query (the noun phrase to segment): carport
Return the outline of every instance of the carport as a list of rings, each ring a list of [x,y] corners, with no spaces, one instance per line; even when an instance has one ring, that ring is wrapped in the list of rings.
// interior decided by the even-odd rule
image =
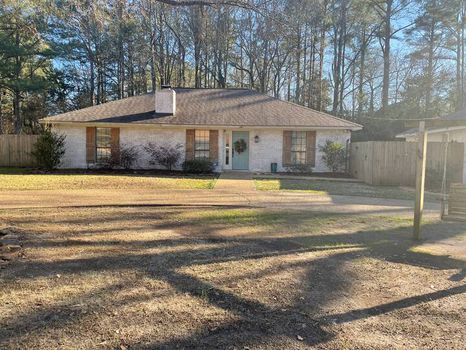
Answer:
[[[425,120],[409,121],[405,123],[407,127],[418,127],[418,145],[416,175],[416,193],[414,217],[413,238],[417,240],[421,238],[421,225],[424,206],[424,200],[426,169],[428,132],[428,128],[445,128],[442,138],[442,142],[444,143],[445,157],[442,182],[442,202],[441,215],[444,219],[448,210],[449,198],[447,192],[447,159],[449,140],[449,128],[461,126],[466,126],[466,120],[447,120],[437,118]],[[466,205],[465,186],[461,185],[454,185],[455,195],[450,197],[453,201],[453,213],[455,218],[466,219]]]

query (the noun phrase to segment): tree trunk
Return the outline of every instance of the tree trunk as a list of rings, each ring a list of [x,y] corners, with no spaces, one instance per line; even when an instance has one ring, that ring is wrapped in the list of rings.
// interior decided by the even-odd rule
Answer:
[[[21,112],[21,102],[20,104],[21,97],[21,93],[18,89],[14,89],[13,94],[13,107],[15,119],[15,132],[16,134],[20,134],[22,132],[22,128],[23,124]]]
[[[22,131],[23,124],[21,112],[21,91],[16,86],[13,90],[13,108],[15,120],[15,133],[19,135]],[[18,54],[15,58],[15,63],[14,74],[16,81],[20,80],[22,65],[21,57]],[[19,30],[20,30],[18,23],[16,23],[15,38],[15,46],[20,53],[20,34]]]
[[[433,68],[434,53],[435,37],[435,19],[432,17],[430,25],[429,38],[428,56],[427,79],[425,98],[425,112],[427,116],[431,117],[431,102],[432,98],[433,80],[434,75]],[[434,4],[435,7],[435,1]]]
[[[89,101],[91,106],[93,106],[95,103],[95,72],[94,61],[92,58],[90,61],[90,89],[89,96],[90,100]]]
[[[298,25],[297,34],[297,38],[296,59],[296,84],[295,101],[296,103],[300,103],[301,99],[301,28],[299,24]]]
[[[383,49],[383,72],[382,95],[382,111],[386,113],[388,106],[389,95],[390,75],[390,67],[391,39],[392,33],[391,22],[392,12],[393,0],[386,0],[386,8],[384,20]]]
[[[2,104],[3,92],[0,88],[0,135],[3,134],[4,134],[3,115]]]
[[[319,56],[319,71],[318,82],[317,105],[317,110],[321,111],[323,108],[323,72],[324,60],[326,41],[326,28],[323,24],[320,33]],[[324,4],[323,16],[325,17],[327,12],[327,1]]]
[[[364,89],[363,91],[364,85],[365,67],[366,45],[366,33],[365,29],[363,29],[362,38],[362,44],[360,56],[359,80],[358,83],[358,117],[362,116],[364,100]]]
[[[455,110],[458,111],[462,109],[463,104],[461,90],[461,84],[462,86],[461,77],[461,69],[462,65],[461,46],[462,46],[461,39],[461,20],[458,20],[458,22],[456,34],[456,103]]]

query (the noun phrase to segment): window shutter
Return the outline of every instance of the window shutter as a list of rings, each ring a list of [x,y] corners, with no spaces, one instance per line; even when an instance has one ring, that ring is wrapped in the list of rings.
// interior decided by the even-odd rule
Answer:
[[[219,135],[218,130],[210,130],[209,135],[209,150],[210,160],[214,162],[217,162],[219,157],[218,146],[218,137]]]
[[[95,163],[96,153],[96,128],[94,127],[87,127],[86,130],[86,162],[89,163]]]
[[[291,164],[291,157],[292,131],[286,130],[284,131],[283,132],[283,153],[282,166],[286,166]]]
[[[111,154],[112,160],[116,161],[119,165],[120,161],[120,128],[111,128]]]
[[[195,135],[195,130],[193,129],[187,129],[186,132],[186,146],[185,144],[186,151],[186,155],[185,159],[186,161],[193,160],[194,158]]]
[[[316,131],[307,131],[306,134],[306,164],[311,165],[309,166],[315,167],[316,155]]]

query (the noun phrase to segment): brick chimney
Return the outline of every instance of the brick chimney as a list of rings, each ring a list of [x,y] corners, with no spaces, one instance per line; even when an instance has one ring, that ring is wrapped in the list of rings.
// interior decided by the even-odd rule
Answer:
[[[160,90],[155,92],[155,112],[162,114],[169,114],[174,115],[176,111],[176,93],[174,89],[172,89],[170,85],[162,85]]]

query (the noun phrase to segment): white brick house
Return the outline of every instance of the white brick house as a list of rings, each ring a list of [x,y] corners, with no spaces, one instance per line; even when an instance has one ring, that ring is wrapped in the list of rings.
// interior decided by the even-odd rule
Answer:
[[[443,134],[448,133],[450,141],[462,143],[466,144],[466,127],[460,127],[437,128],[428,130],[427,138],[429,142],[443,142]],[[416,130],[409,130],[396,136],[399,138],[403,138],[408,142],[418,142],[418,136]],[[463,183],[466,183],[466,151],[465,153],[463,163]]]
[[[174,89],[167,87],[153,94],[132,97],[42,119],[41,123],[51,125],[54,130],[66,136],[66,152],[61,166],[65,168],[85,168],[97,166],[111,154],[124,145],[136,145],[141,149],[149,142],[157,144],[181,144],[184,149],[182,161],[205,157],[210,158],[216,165],[218,171],[239,170],[270,172],[271,163],[277,163],[279,172],[297,164],[306,164],[316,172],[328,172],[318,148],[328,140],[336,141],[345,145],[350,139],[351,131],[361,129],[360,125],[320,112],[245,89]],[[141,152],[136,168],[151,168],[147,154]]]

